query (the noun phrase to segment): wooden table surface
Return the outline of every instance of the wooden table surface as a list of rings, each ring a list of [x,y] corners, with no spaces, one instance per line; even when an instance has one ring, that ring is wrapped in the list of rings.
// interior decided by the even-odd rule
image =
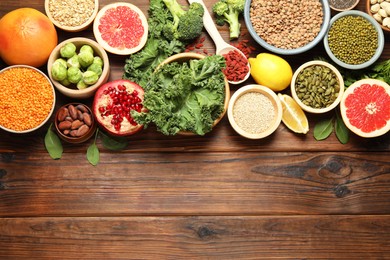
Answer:
[[[52,160],[45,149],[43,141],[48,125],[31,134],[15,135],[0,131],[0,259],[261,259],[390,259],[390,133],[375,139],[364,139],[354,135],[346,145],[340,144],[334,133],[325,141],[316,141],[313,136],[313,127],[323,116],[309,115],[310,130],[307,135],[294,134],[282,124],[272,136],[262,140],[248,140],[237,135],[230,126],[226,115],[213,131],[205,136],[164,136],[151,127],[129,138],[129,146],[123,151],[113,152],[104,148],[99,139],[97,144],[101,152],[100,163],[94,167],[86,160],[86,150],[93,140],[78,145],[64,144],[64,154],[60,160]],[[19,1],[1,0],[0,5],[0,16],[18,7],[29,6],[44,12],[44,0]],[[304,62],[325,54],[322,43],[309,52],[299,55],[284,57],[295,68]],[[111,66],[110,80],[121,78],[126,57],[109,55]],[[94,37],[90,28],[80,33],[67,33],[58,29],[59,40],[79,36]],[[264,51],[248,35],[241,37],[257,48],[251,56]],[[133,3],[147,13],[149,1],[134,0]],[[211,54],[216,51],[213,44],[205,31],[205,45]],[[381,59],[390,58],[389,35],[386,35],[386,46]],[[72,100],[58,94],[57,106]],[[219,28],[223,37],[228,40],[227,26]],[[364,0],[356,8],[364,11]],[[103,6],[112,1],[102,0],[99,5]],[[206,1],[209,11],[214,1]],[[231,85],[232,92],[241,87]],[[247,29],[242,19],[243,33]],[[0,68],[6,67],[1,61]]]

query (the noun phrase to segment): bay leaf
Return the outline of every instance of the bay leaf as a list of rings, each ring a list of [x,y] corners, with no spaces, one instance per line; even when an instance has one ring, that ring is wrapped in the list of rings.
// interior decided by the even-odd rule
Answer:
[[[127,147],[128,143],[128,141],[124,138],[114,138],[107,135],[101,132],[100,132],[102,143],[104,147],[110,150],[116,151],[121,150]]]
[[[325,119],[318,122],[314,127],[314,138],[317,140],[323,140],[329,137],[333,130],[333,118],[329,119]]]
[[[341,144],[346,144],[349,140],[349,131],[341,117],[339,113],[336,113],[335,130],[336,135]]]
[[[89,162],[91,164],[95,166],[99,163],[100,157],[100,153],[98,148],[95,142],[88,147],[87,152],[87,159]]]
[[[45,147],[49,154],[52,159],[60,159],[62,156],[63,151],[63,147],[60,139],[52,129],[52,123],[49,127],[44,139]]]

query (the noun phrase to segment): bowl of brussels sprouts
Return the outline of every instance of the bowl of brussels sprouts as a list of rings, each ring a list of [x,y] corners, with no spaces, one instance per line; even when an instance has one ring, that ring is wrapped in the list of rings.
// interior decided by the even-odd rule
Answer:
[[[107,82],[110,74],[110,68],[108,56],[104,49],[96,42],[90,39],[81,37],[77,37],[66,40],[60,43],[54,48],[49,57],[47,65],[47,69],[49,77],[57,90],[66,96],[73,98],[80,99],[88,98],[93,96],[98,87]]]

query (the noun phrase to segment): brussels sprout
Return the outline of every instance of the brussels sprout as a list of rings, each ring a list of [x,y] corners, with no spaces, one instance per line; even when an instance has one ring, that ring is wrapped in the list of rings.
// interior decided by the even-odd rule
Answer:
[[[77,89],[84,89],[88,87],[88,85],[82,80],[80,80],[77,84]]]
[[[79,53],[86,52],[90,52],[93,56],[94,52],[94,51],[92,47],[88,45],[84,45],[80,48]]]
[[[64,45],[64,46],[60,48],[60,53],[61,57],[66,58],[70,58],[76,54],[76,46],[72,43],[68,43]]]
[[[79,64],[80,62],[81,67],[86,68],[93,63],[94,57],[90,52],[82,52],[78,54]]]
[[[99,64],[95,63],[93,63],[88,67],[87,71],[91,71],[95,72],[99,77],[102,73],[102,68]]]
[[[64,80],[60,81],[61,84],[65,86],[69,86],[71,83],[66,77]]]
[[[54,62],[51,69],[51,73],[54,80],[59,81],[61,81],[67,78],[67,69],[66,65],[63,64],[60,59]]]
[[[99,77],[96,72],[92,71],[85,71],[83,74],[83,81],[88,85],[92,85],[96,83],[98,81]]]
[[[68,80],[72,83],[76,84],[77,83],[81,80],[82,80],[82,73],[80,69],[76,67],[70,67],[68,70],[67,75],[68,73]]]
[[[97,64],[101,66],[102,68],[103,66],[103,61],[101,57],[97,56],[95,56],[93,62],[93,64]]]
[[[67,63],[65,59],[61,58],[57,58],[59,59],[55,60],[53,64],[56,62],[59,62],[63,64],[63,66],[67,67]]]
[[[75,55],[73,56],[67,60],[67,67],[75,67],[80,68],[80,65],[78,55]]]

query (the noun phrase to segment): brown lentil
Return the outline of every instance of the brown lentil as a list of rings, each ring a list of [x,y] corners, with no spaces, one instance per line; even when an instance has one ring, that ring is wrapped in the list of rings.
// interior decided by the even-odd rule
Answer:
[[[248,133],[253,134],[259,134],[265,131],[270,127],[276,116],[276,112],[271,100],[264,95],[260,93],[256,92],[248,92],[239,97],[236,101],[233,107],[233,117],[238,126],[243,130]]]
[[[79,26],[85,23],[92,15],[94,10],[95,4],[95,0],[49,0],[49,10],[53,19],[57,21],[60,24],[64,26],[74,27]]]
[[[305,46],[305,45],[314,40],[320,31],[323,19],[323,12],[322,5],[319,0],[282,0],[278,1],[260,0],[252,0],[250,8],[250,19],[254,29],[261,38],[269,44],[282,49],[294,49]]]
[[[361,64],[371,59],[374,55],[378,47],[378,34],[374,26],[367,20],[364,17],[348,15],[340,18],[333,23],[328,32],[328,41],[329,47],[336,58],[348,64]]]
[[[16,67],[3,71],[0,75],[0,125],[6,128],[16,131],[21,131],[31,129],[36,127],[46,119],[52,108],[54,100],[53,95],[53,90],[47,78],[33,69]]]

